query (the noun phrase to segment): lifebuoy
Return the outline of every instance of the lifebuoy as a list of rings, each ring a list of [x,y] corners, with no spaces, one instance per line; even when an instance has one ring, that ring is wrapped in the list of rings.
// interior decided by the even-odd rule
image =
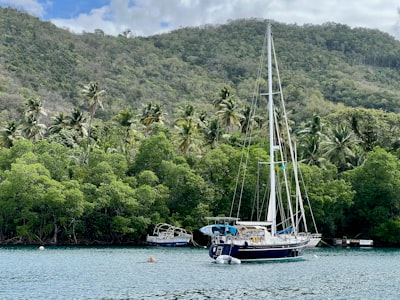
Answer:
[[[252,239],[253,244],[254,243],[258,243],[259,241],[259,240],[258,236],[253,236]]]

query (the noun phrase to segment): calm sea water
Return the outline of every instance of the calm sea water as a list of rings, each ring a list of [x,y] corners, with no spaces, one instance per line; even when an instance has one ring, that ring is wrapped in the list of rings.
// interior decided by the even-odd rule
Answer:
[[[374,249],[364,249],[320,248],[307,250],[302,261],[271,263],[243,263],[239,265],[220,265],[213,263],[208,256],[207,249],[195,248],[57,248],[48,247],[42,252],[35,247],[2,247],[0,251],[0,299],[233,299],[400,299],[400,250]],[[157,260],[153,263],[146,262],[151,255]]]

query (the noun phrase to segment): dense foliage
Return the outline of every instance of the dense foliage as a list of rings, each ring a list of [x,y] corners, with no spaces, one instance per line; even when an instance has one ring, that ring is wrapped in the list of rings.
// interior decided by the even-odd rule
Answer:
[[[235,186],[235,175],[239,167],[244,133],[248,127],[254,128],[249,162],[268,158],[265,139],[263,105],[259,115],[251,117],[249,108],[266,21],[258,20],[231,21],[228,25],[185,28],[167,34],[144,38],[132,37],[126,32],[117,37],[107,36],[101,31],[76,35],[12,9],[0,9],[0,92],[0,119],[3,123],[0,139],[0,243],[107,244],[140,243],[150,228],[159,222],[167,222],[193,231],[205,224],[204,216],[228,215]],[[335,24],[297,26],[274,23],[275,46],[279,53],[283,85],[301,160],[301,174],[307,184],[307,192],[319,229],[325,237],[356,236],[374,239],[377,244],[400,246],[399,156],[400,136],[399,93],[400,43],[382,32]],[[246,199],[254,199],[256,174],[254,169],[247,174],[248,187],[243,191]],[[244,204],[243,218],[251,214],[251,202]]]

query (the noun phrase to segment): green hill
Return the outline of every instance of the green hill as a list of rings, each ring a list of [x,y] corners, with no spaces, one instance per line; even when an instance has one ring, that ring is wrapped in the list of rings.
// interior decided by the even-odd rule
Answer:
[[[2,121],[17,115],[26,98],[32,95],[40,96],[49,115],[59,111],[69,111],[75,106],[82,105],[81,87],[90,81],[98,81],[100,86],[107,91],[106,110],[98,112],[97,117],[107,119],[127,107],[140,110],[142,105],[150,102],[162,104],[170,113],[180,104],[190,102],[211,110],[211,103],[223,86],[229,86],[240,100],[245,102],[250,98],[267,21],[255,19],[232,21],[225,25],[196,28],[183,28],[170,33],[143,38],[121,35],[117,37],[105,35],[101,30],[78,35],[13,9],[0,9],[0,104]],[[372,108],[397,113],[400,109],[399,83],[400,79],[400,42],[382,32],[360,28],[353,29],[344,25],[329,23],[319,26],[308,25],[300,26],[273,22],[273,29],[285,93],[290,107],[298,120],[303,120],[316,112],[323,116],[335,109],[329,103],[342,103],[346,106]]]

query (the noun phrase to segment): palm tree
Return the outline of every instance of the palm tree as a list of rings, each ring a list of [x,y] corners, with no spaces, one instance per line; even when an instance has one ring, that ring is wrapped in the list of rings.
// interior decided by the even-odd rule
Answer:
[[[206,142],[206,144],[210,145],[213,149],[217,144],[219,139],[220,130],[219,129],[219,123],[217,119],[212,119],[204,129],[204,133]]]
[[[178,116],[176,120],[175,119],[175,124],[179,126],[179,125],[184,124],[188,124],[197,130],[198,129],[204,128],[206,120],[206,113],[202,112],[200,116],[197,115],[193,106],[189,104],[182,108],[178,108]]]
[[[68,121],[66,117],[63,112],[60,112],[53,117],[52,118],[52,124],[49,126],[48,131],[51,133],[58,133],[62,130],[66,128],[68,125]]]
[[[47,114],[44,110],[43,108],[41,99],[38,97],[34,96],[29,98],[28,98],[25,103],[25,112],[24,110],[25,117],[33,117],[37,120],[38,120],[40,115],[42,115],[46,116]]]
[[[33,96],[26,100],[25,105],[23,125],[22,131],[22,135],[26,138],[34,142],[35,142],[43,138],[44,134],[46,130],[46,126],[40,122],[40,115],[47,115],[42,106],[41,98]]]
[[[219,95],[219,97],[214,100],[213,103],[216,108],[219,109],[221,104],[223,101],[228,99],[232,97],[232,95],[230,89],[228,87],[224,87],[220,90]]]
[[[189,151],[193,151],[198,150],[197,146],[196,145],[196,139],[197,129],[192,123],[188,121],[187,122],[181,121],[177,127],[178,131],[178,149],[184,154],[185,154]]]
[[[195,115],[195,110],[193,106],[189,104],[182,108],[182,107],[178,109],[178,117],[175,122],[177,124],[181,121],[185,122],[189,120],[194,121]]]
[[[231,128],[235,126],[239,128],[240,128],[241,124],[240,121],[245,117],[237,110],[239,109],[236,103],[232,98],[227,98],[229,99],[223,100],[220,104],[220,108],[216,113],[219,118],[228,129],[228,130],[233,129]]]
[[[33,142],[35,142],[42,139],[46,131],[46,126],[43,124],[39,123],[37,119],[33,116],[29,116],[24,119],[22,130],[22,135]]]
[[[313,135],[319,135],[322,133],[323,127],[323,122],[322,124],[321,119],[319,115],[314,114],[311,121],[306,125],[306,128],[305,128],[298,133],[301,135],[306,135],[304,134]]]
[[[326,160],[322,155],[320,147],[320,136],[316,135],[308,135],[302,139],[302,141],[300,145],[300,151],[302,159],[302,163],[303,162],[309,165],[315,165],[319,167],[323,168],[326,161]]]
[[[147,105],[143,107],[142,114],[140,120],[141,123],[146,127],[146,131],[149,131],[150,126],[154,123],[164,124],[164,118],[165,114],[163,111],[162,105],[160,104],[156,104],[148,103]]]
[[[11,120],[13,121],[7,121],[6,125],[5,127],[1,129],[0,141],[0,145],[3,147],[10,148],[13,146],[14,141],[21,138],[21,133],[19,127],[19,126],[15,120]]]
[[[164,124],[164,120],[165,112],[164,114],[163,109],[161,105],[162,104],[155,104],[153,107],[152,116],[151,116],[156,123]]]
[[[86,122],[85,124],[86,119],[84,116],[83,112],[78,109],[80,108],[74,108],[71,113],[66,115],[61,111],[52,118],[52,124],[49,126],[48,131],[49,135],[48,135],[47,139],[51,141],[55,141],[69,147],[73,147],[77,145],[82,145],[87,137]]]
[[[142,111],[141,117],[140,120],[141,123],[146,126],[153,121],[152,119],[148,119],[150,116],[152,112],[152,103],[148,103],[147,105],[143,106]]]
[[[134,119],[134,115],[130,109],[126,109],[119,112],[117,116],[114,117],[114,121],[115,121],[121,126],[125,129],[125,135],[122,143],[117,148],[119,152],[125,155],[128,161],[132,161],[136,153],[136,149],[138,149],[138,144],[142,136],[142,131],[138,132],[136,125],[137,125]]]
[[[313,115],[312,120],[308,123],[304,129],[300,130],[298,134],[300,138],[299,152],[303,162],[309,165],[316,165],[322,168],[327,160],[323,157],[323,153],[321,148],[321,144],[326,138],[322,131],[323,127],[323,123],[321,122],[321,118],[317,115]]]
[[[262,117],[255,114],[254,110],[252,110],[250,106],[247,105],[243,110],[242,113],[243,117],[240,121],[241,125],[241,129],[242,133],[250,132],[253,128],[257,127],[261,128]]]
[[[351,127],[354,132],[361,141],[362,139],[362,145],[365,151],[369,152],[373,150],[373,148],[377,145],[378,141],[378,134],[375,126],[366,121],[363,126],[361,126],[359,121],[361,118],[354,114],[351,118]]]
[[[79,144],[80,144],[82,139],[87,137],[88,133],[86,129],[86,119],[82,111],[81,112],[79,108],[74,108],[70,115],[66,115],[66,122],[68,126],[68,128],[72,130],[74,134],[74,140]]]
[[[222,103],[225,101],[233,101],[233,96],[229,88],[225,86],[219,91],[218,97],[212,101],[213,104],[216,110],[217,119],[213,121],[213,124],[208,124],[208,125],[213,132],[206,133],[206,135],[211,134],[212,136],[213,134],[216,139],[215,141],[211,142],[214,145],[218,140],[221,135],[220,130],[220,119],[221,119],[220,115],[222,114],[222,110],[226,110],[225,106],[227,105]],[[209,138],[213,139],[213,137],[209,136]]]
[[[358,145],[359,146],[356,146],[353,152],[353,156],[349,157],[348,160],[347,164],[349,169],[353,169],[357,167],[359,167],[363,165],[366,159],[366,153],[364,149]]]
[[[124,141],[125,143],[128,142],[129,137],[130,133],[130,129],[132,124],[133,124],[133,113],[129,110],[131,109],[124,109],[126,110],[121,110],[118,114],[114,119],[117,123],[125,128],[125,134]]]
[[[324,151],[324,156],[337,166],[339,172],[342,172],[350,168],[349,162],[354,155],[354,151],[356,147],[360,142],[352,130],[348,127],[344,125],[338,125],[333,128],[328,136],[328,140],[324,141],[323,145]]]
[[[105,94],[105,90],[101,90],[100,91],[98,82],[90,82],[89,84],[85,85],[82,91],[83,94],[88,102],[89,106],[89,120],[87,132],[88,136],[87,137],[87,148],[89,154],[90,138],[91,128],[93,119],[96,111],[98,107],[103,108],[101,97]]]
[[[186,153],[191,150],[198,150],[196,143],[196,139],[198,131],[202,126],[203,123],[200,120],[196,115],[194,107],[191,105],[186,105],[186,106],[178,110],[178,117],[175,122],[176,126],[178,130],[178,144],[179,142],[178,148],[182,153]]]

